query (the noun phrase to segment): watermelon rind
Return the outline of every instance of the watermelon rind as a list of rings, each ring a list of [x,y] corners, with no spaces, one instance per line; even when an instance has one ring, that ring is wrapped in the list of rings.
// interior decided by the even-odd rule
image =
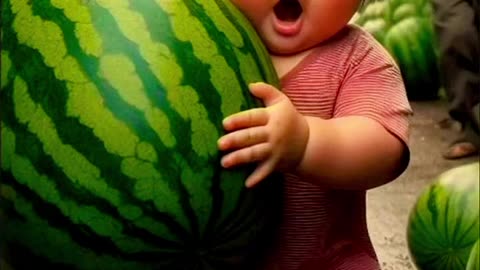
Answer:
[[[479,238],[479,171],[480,167],[478,161],[451,169],[441,174],[424,190],[420,194],[410,212],[407,231],[408,247],[412,258],[419,270],[461,270],[465,269],[472,248]]]
[[[254,167],[242,166],[228,170],[221,167],[217,141],[225,132],[221,121],[228,115],[264,105],[247,90],[250,83],[262,81],[278,86],[278,78],[268,53],[254,29],[238,9],[228,0],[1,0],[0,5],[1,32],[0,133],[0,268],[29,269],[119,270],[123,269],[202,270],[246,269],[259,252],[263,237],[273,232],[269,218],[279,207],[279,178],[269,177],[255,189],[247,189],[244,182]]]

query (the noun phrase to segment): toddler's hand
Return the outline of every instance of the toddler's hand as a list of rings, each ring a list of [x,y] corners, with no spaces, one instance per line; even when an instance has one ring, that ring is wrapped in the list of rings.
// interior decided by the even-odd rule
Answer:
[[[295,108],[288,97],[274,87],[264,83],[250,84],[251,93],[262,100],[266,106],[265,108],[258,108],[245,111],[232,115],[224,119],[223,124],[226,131],[230,132],[218,140],[218,146],[221,151],[231,151],[221,159],[222,166],[228,168],[234,166],[253,162],[257,162],[258,166],[246,181],[246,186],[250,188],[262,180],[275,170],[285,171],[294,168],[301,162],[308,139],[309,129],[306,120]]]

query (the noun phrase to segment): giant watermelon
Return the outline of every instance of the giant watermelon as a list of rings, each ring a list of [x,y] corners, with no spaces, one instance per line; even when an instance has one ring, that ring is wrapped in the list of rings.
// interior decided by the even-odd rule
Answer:
[[[405,84],[409,100],[425,100],[436,99],[439,93],[440,83],[437,42],[433,24],[433,14],[430,0],[381,0],[368,3],[357,15],[353,21],[372,34],[390,53],[396,61],[401,71]]]
[[[273,231],[272,204],[277,208],[277,179],[268,179],[263,186],[250,190],[244,189],[244,182],[252,167],[222,170],[216,142],[223,132],[221,120],[230,114],[262,105],[248,93],[247,83],[262,81],[277,84],[277,78],[267,53],[254,31],[241,14],[226,0],[3,0],[1,7],[1,88],[0,93],[1,143],[0,220],[0,267],[12,269],[151,269],[246,269],[266,237]]]
[[[407,229],[408,246],[415,264],[422,270],[465,270],[470,257],[474,258],[468,263],[473,266],[478,258],[478,248],[480,221],[479,210],[479,178],[480,162],[460,166],[449,170],[440,175],[436,180],[421,193],[411,211]]]

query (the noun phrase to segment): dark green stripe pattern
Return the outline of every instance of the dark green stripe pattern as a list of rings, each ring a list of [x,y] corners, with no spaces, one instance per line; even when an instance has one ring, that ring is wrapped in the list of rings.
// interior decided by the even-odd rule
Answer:
[[[227,0],[162,1],[94,0],[51,1],[3,0],[1,8],[2,29],[0,107],[1,127],[0,232],[0,264],[19,270],[42,266],[52,269],[243,269],[253,262],[272,229],[275,219],[272,205],[278,208],[279,182],[274,176],[256,190],[245,190],[243,183],[251,167],[223,170],[219,165],[220,154],[216,148],[216,140],[223,132],[221,121],[226,115],[262,105],[247,90],[249,82],[265,81],[278,86],[278,81],[265,49],[247,21]]]
[[[437,269],[454,270],[466,268],[471,249],[478,240],[480,227],[479,210],[479,177],[480,165],[477,161],[473,163],[460,166],[444,173],[420,194],[411,212],[408,227],[408,245],[414,261],[420,269]]]

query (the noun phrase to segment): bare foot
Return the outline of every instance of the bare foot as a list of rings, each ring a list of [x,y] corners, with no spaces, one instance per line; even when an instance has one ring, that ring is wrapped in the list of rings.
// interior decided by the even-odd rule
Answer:
[[[444,159],[457,159],[469,157],[479,153],[477,148],[472,143],[468,142],[459,142],[452,144],[443,155]]]

